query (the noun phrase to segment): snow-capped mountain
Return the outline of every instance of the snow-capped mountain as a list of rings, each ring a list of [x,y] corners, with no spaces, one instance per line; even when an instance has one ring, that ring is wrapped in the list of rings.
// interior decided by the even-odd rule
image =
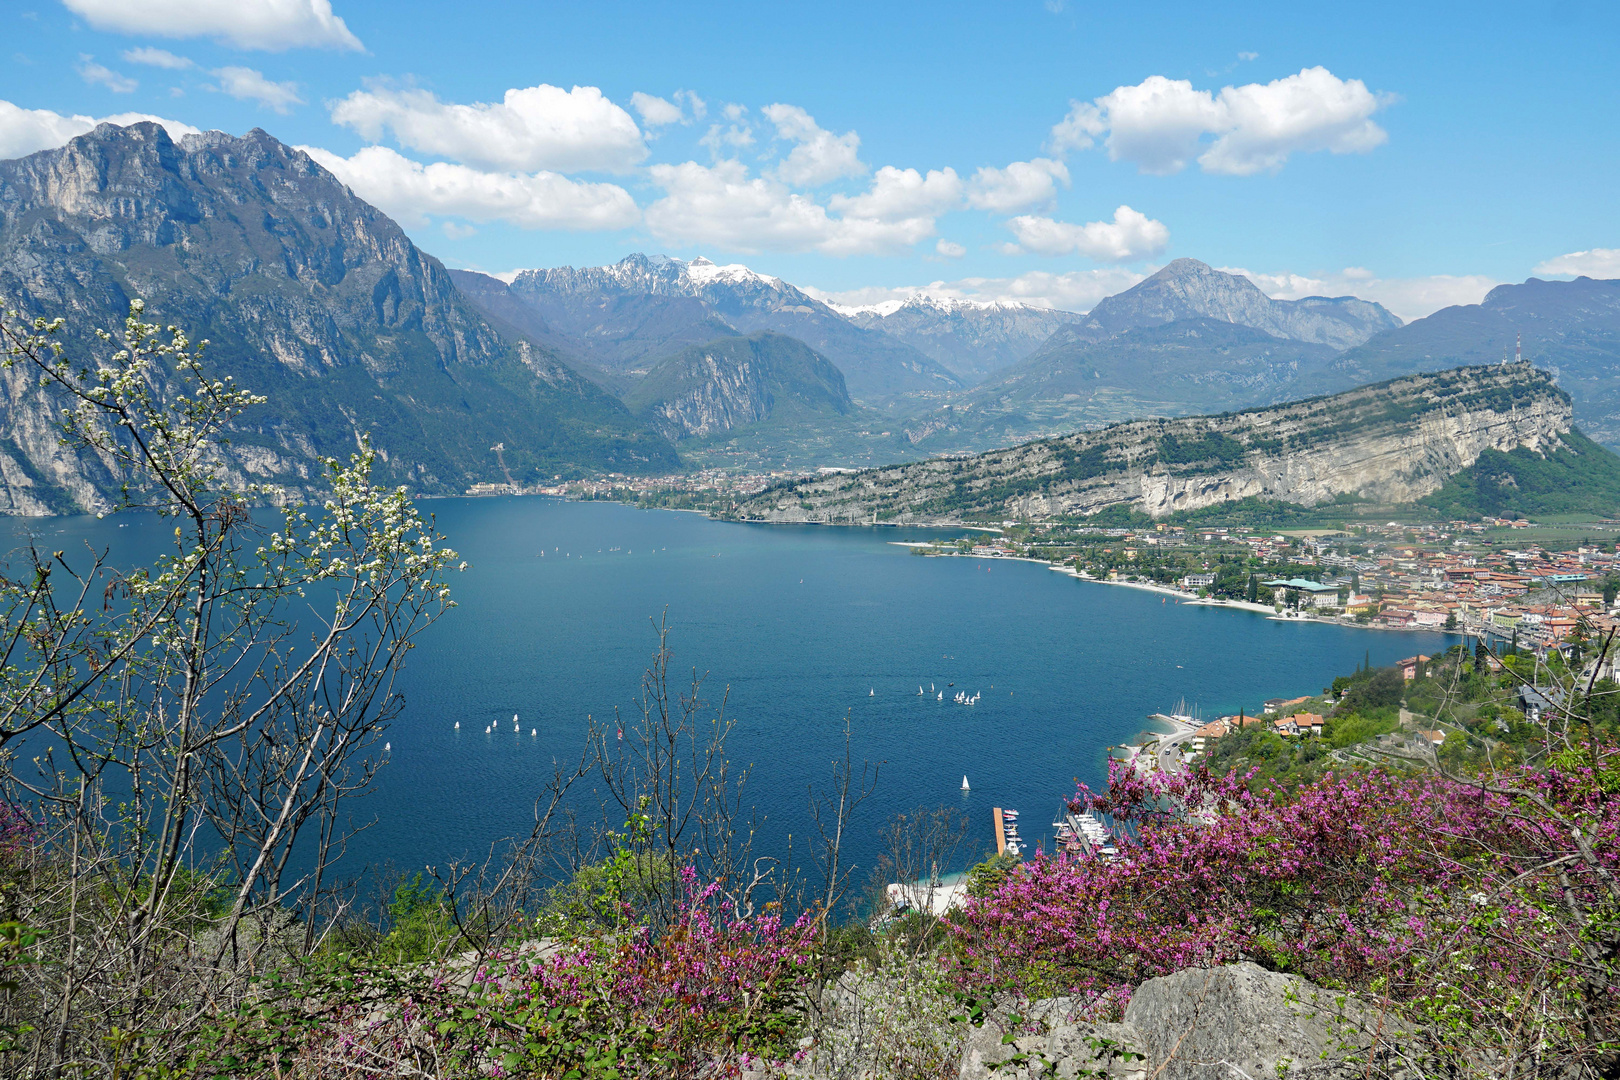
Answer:
[[[831,360],[844,374],[852,397],[873,405],[889,404],[906,395],[941,393],[959,389],[962,383],[950,370],[918,349],[879,330],[860,327],[791,284],[740,265],[718,265],[702,257],[689,262],[668,257],[634,254],[610,266],[524,270],[504,284],[484,275],[457,274],[470,298],[495,316],[511,321],[514,303],[545,325],[563,349],[570,340],[581,358],[614,372],[641,372],[683,348],[725,336],[768,330],[798,338]]]
[[[975,383],[1033,353],[1059,329],[1082,320],[1078,314],[1006,300],[984,301],[966,298],[916,294],[904,300],[890,300],[863,306],[830,305],[856,325],[881,331],[915,347],[969,383]]]

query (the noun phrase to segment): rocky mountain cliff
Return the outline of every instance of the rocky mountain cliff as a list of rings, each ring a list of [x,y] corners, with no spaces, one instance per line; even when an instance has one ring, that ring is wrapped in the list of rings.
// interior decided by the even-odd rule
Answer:
[[[1006,301],[989,302],[918,295],[905,300],[860,307],[830,306],[858,326],[883,332],[919,349],[970,385],[1029,356],[1061,328],[1080,321],[1083,317],[1071,312]]]
[[[1327,345],[1340,350],[1361,344],[1376,334],[1400,326],[1402,321],[1378,304],[1352,297],[1312,297],[1295,301],[1273,300],[1245,276],[1219,271],[1195,259],[1181,257],[1128,290],[1101,300],[1083,320],[1064,332],[1075,340],[1094,341],[1133,329],[1193,318],[1205,318],[1246,326],[1280,339]]]
[[[1253,497],[1314,506],[1346,494],[1380,503],[1407,503],[1431,494],[1489,450],[1507,452],[1520,448],[1543,454],[1562,448],[1573,419],[1569,397],[1545,374],[1524,363],[1466,368],[1403,378],[1327,397],[1217,416],[1137,421],[964,458],[943,459],[802,481],[769,489],[738,507],[738,516],[752,520],[837,522],[927,522],[1092,515],[1122,505],[1157,517]]]
[[[688,348],[656,365],[626,398],[627,405],[674,439],[711,436],[769,419],[812,414],[845,416],[854,408],[839,370],[799,340],[767,331],[744,337],[728,337]]]
[[[140,122],[124,128],[106,124],[56,150],[0,163],[0,294],[25,313],[69,318],[69,348],[89,358],[100,349],[92,330],[121,326],[130,298],[144,298],[150,321],[182,325],[194,339],[210,339],[209,369],[271,399],[241,418],[228,457],[240,480],[272,480],[302,491],[319,473],[317,455],[347,455],[363,432],[371,434],[385,478],[425,492],[459,491],[472,481],[502,478],[489,447],[503,440],[508,466],[528,477],[611,467],[626,472],[679,467],[672,447],[606,394],[529,339],[503,337],[465,302],[438,261],[418,250],[391,219],[355,196],[315,161],[257,129],[240,139],[214,131],[174,143],[160,125]],[[101,507],[118,485],[96,462],[67,454],[58,445],[51,419],[57,409],[21,367],[0,374],[0,509],[20,514]]]
[[[515,275],[505,295],[533,310],[559,341],[573,341],[584,359],[612,371],[643,371],[678,348],[711,340],[720,335],[772,331],[798,338],[833,362],[843,373],[852,396],[871,405],[891,405],[906,395],[942,395],[960,388],[962,382],[946,368],[912,346],[880,332],[854,325],[826,305],[778,278],[758,274],[740,265],[718,266],[704,258],[691,261],[635,254],[611,266],[526,270]],[[484,282],[473,300],[493,312],[493,288]]]
[[[1523,359],[1551,372],[1573,397],[1576,422],[1600,443],[1620,449],[1620,280],[1598,280],[1582,277],[1572,281],[1546,281],[1532,278],[1521,284],[1496,286],[1479,305],[1453,306],[1376,337],[1342,355],[1334,364],[1350,379],[1369,381],[1417,371],[1436,370],[1463,364],[1491,363],[1513,355],[1522,337]]]
[[[1070,431],[1146,416],[1172,416],[1269,404],[1352,387],[1354,379],[1330,367],[1338,352],[1326,345],[1280,339],[1250,327],[1206,318],[1194,318],[1130,330],[1097,342],[1077,340],[1063,331],[1027,359],[999,373],[935,413],[909,421],[906,426],[921,448],[981,449],[1006,445],[1055,432]]]

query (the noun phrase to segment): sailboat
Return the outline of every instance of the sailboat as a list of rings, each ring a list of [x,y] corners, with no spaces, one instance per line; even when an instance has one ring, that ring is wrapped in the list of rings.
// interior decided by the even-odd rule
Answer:
[[[965,791],[969,791],[970,787],[967,776],[964,773],[961,790]]]
[[[875,696],[875,688],[869,688],[869,696]]]
[[[943,692],[939,692],[937,700],[942,701],[943,699]]]

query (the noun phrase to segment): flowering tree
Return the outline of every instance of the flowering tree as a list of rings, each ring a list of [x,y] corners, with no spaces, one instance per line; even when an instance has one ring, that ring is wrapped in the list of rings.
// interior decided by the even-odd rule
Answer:
[[[6,365],[28,365],[62,402],[64,447],[95,460],[121,491],[118,509],[146,509],[174,522],[172,545],[149,566],[116,566],[105,552],[32,551],[21,571],[0,577],[0,635],[7,651],[0,675],[0,743],[5,786],[39,815],[17,917],[39,935],[37,963],[26,964],[6,1007],[33,1030],[10,1050],[7,1072],[126,1071],[136,1062],[172,1053],[201,1016],[237,999],[250,972],[313,947],[317,907],[345,837],[338,807],[375,776],[382,733],[400,705],[393,681],[417,634],[452,605],[444,578],[456,558],[402,490],[379,489],[369,482],[370,450],[324,464],[330,496],[317,510],[285,505],[268,526],[253,507],[278,498],[275,489],[232,482],[222,451],[234,420],[263,399],[204,372],[202,349],[177,328],[147,324],[137,300],[120,334],[100,333],[107,356],[69,356],[58,339],[64,320],[23,322],[14,311],[0,317]]]
[[[1525,1066],[1537,1058],[1605,1063],[1620,1026],[1616,1004],[1620,853],[1620,749],[1597,750],[1598,763],[1554,761],[1519,770],[1511,783],[1466,783],[1433,774],[1374,771],[1327,776],[1290,794],[1198,770],[1173,777],[1114,768],[1106,795],[1079,790],[1075,802],[1126,825],[1118,859],[1044,857],[1027,864],[993,894],[971,903],[954,925],[962,980],[971,984],[1014,985],[1032,996],[1069,991],[1103,1002],[1119,1000],[1143,980],[1187,967],[1245,960],[1301,975],[1321,985],[1379,995],[1424,1026],[1439,1050],[1465,1059],[1489,1051]]]

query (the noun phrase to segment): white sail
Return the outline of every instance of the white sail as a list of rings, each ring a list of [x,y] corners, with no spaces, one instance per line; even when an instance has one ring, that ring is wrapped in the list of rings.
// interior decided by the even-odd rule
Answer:
[[[962,790],[966,791],[971,789],[966,775],[964,775],[962,783]]]

